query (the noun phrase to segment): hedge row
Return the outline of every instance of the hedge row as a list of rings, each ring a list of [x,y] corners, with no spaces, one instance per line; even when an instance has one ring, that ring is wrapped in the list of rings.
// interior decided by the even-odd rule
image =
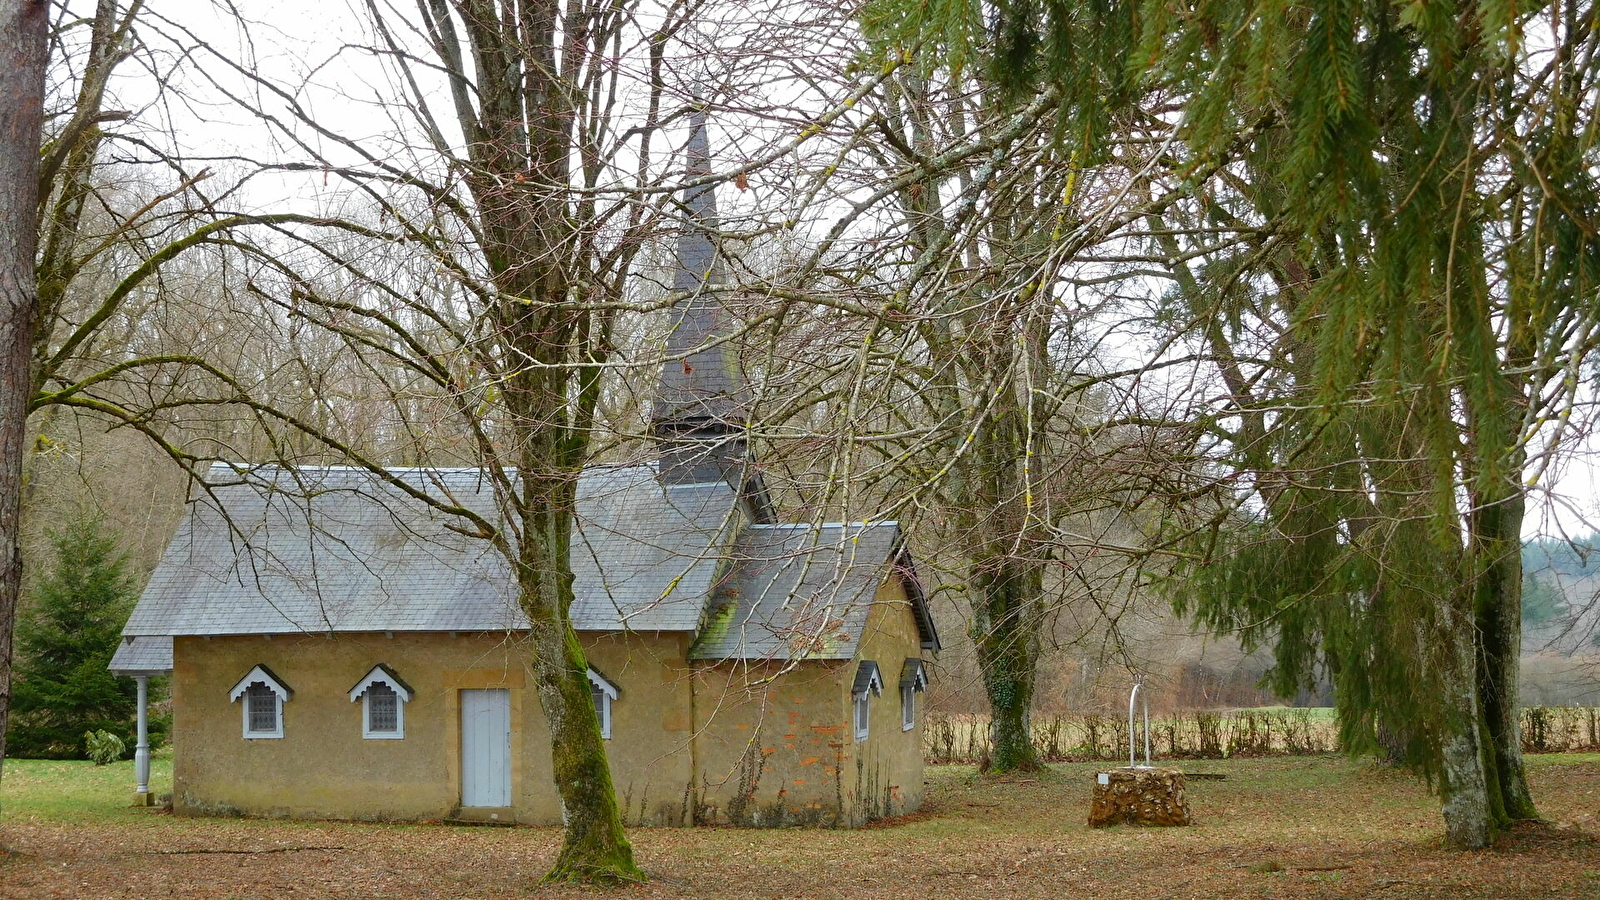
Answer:
[[[1151,718],[1152,751],[1158,758],[1220,758],[1238,756],[1326,754],[1340,750],[1336,722],[1331,710],[1321,709],[1243,710],[1225,712],[1193,711]],[[1085,713],[1035,716],[1032,727],[1034,743],[1043,759],[1054,761],[1127,759],[1128,753],[1128,724],[1125,716]],[[1531,707],[1523,710],[1523,743],[1525,752],[1600,751],[1600,709],[1589,707]],[[991,748],[987,716],[932,713],[925,721],[923,735],[924,755],[930,763],[974,763],[988,757]],[[1142,732],[1137,750],[1141,762],[1144,752]]]

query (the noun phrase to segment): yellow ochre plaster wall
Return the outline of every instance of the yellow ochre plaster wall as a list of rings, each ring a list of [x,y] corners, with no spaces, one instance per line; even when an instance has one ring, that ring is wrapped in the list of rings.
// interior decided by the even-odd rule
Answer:
[[[847,735],[851,742],[843,795],[851,814],[846,824],[857,825],[869,820],[917,811],[923,802],[924,764],[922,753],[922,734],[925,693],[917,695],[914,728],[903,730],[900,683],[905,660],[921,656],[919,631],[901,580],[895,577],[882,586],[864,632],[857,659],[877,662],[884,683],[881,696],[871,698],[869,735],[863,743],[854,741],[852,698],[845,696],[846,721],[852,723]],[[853,682],[855,668],[853,663],[849,675]]]
[[[179,813],[380,820],[444,819],[460,811],[460,690],[502,688],[510,690],[512,738],[511,774],[513,805],[506,815],[527,823],[559,823],[560,815],[550,769],[548,730],[524,667],[525,654],[516,634],[396,633],[370,634],[178,637],[174,645],[174,806]],[[612,709],[612,734],[631,739],[606,742],[619,797],[632,799],[631,818],[661,824],[684,820],[684,787],[691,783],[687,715],[689,704],[685,635],[638,633],[623,635],[584,635],[591,665],[621,687]],[[388,665],[413,691],[404,709],[404,740],[371,740],[362,738],[362,703],[349,701],[348,691],[379,662]],[[258,663],[267,666],[295,692],[284,706],[282,739],[243,739],[242,702],[229,701],[230,689]]]
[[[434,820],[460,815],[460,692],[466,689],[504,688],[511,699],[513,807],[495,814],[528,824],[558,824],[561,816],[551,776],[548,731],[524,665],[526,653],[517,634],[392,633],[175,638],[173,683],[174,806],[177,813],[369,820]],[[700,823],[849,825],[917,809],[923,793],[919,727],[901,731],[898,682],[904,658],[919,656],[916,625],[898,577],[884,583],[863,637],[861,658],[877,661],[885,681],[884,694],[873,700],[871,737],[861,746],[853,740],[849,691],[857,662],[688,664],[688,635],[672,633],[582,633],[589,664],[619,688],[607,750],[618,798],[630,825],[684,825]],[[362,703],[349,701],[348,691],[379,662],[387,665],[412,689],[400,741],[362,738]],[[242,702],[229,701],[231,688],[256,665],[266,665],[295,692],[284,706],[282,739],[244,739]]]
[[[922,803],[923,775],[920,703],[917,727],[902,731],[898,682],[905,658],[920,657],[920,638],[902,580],[890,576],[879,589],[856,659],[847,661],[753,662],[728,661],[697,666],[695,760],[699,776],[697,817],[700,822],[770,827],[786,825],[855,826],[875,818],[915,811]],[[871,700],[869,736],[864,742],[855,742],[850,691],[860,659],[877,661],[885,683],[882,695]]]

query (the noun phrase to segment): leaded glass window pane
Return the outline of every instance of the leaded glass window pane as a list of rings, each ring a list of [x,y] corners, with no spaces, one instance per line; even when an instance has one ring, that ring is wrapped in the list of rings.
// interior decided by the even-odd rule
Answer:
[[[263,682],[254,682],[246,689],[246,700],[248,707],[249,730],[253,733],[269,733],[277,731],[277,698],[274,692]]]
[[[368,719],[368,731],[378,733],[392,733],[398,731],[398,694],[388,685],[381,682],[375,682],[368,687],[366,696]]]

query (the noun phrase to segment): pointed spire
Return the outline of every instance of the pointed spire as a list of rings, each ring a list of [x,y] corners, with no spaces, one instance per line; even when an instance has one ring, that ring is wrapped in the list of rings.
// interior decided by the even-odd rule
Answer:
[[[730,340],[734,326],[722,304],[721,290],[727,278],[715,238],[718,225],[715,191],[710,183],[684,189],[682,203],[683,225],[677,241],[672,287],[675,293],[683,295],[672,310],[672,327],[651,420],[661,455],[662,478],[673,483],[700,483],[727,478],[737,486],[745,456],[743,433],[748,421],[749,400],[736,348]],[[710,174],[712,168],[703,106],[691,114],[691,133],[686,150],[687,180]]]

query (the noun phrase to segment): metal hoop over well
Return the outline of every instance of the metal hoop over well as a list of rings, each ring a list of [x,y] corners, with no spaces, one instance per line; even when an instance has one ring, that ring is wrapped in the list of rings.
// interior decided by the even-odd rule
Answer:
[[[1136,676],[1129,700],[1129,768],[1139,768],[1136,762],[1136,702],[1140,702],[1144,676]],[[1152,767],[1151,742],[1148,702],[1144,700],[1143,711],[1145,762],[1143,768]]]

